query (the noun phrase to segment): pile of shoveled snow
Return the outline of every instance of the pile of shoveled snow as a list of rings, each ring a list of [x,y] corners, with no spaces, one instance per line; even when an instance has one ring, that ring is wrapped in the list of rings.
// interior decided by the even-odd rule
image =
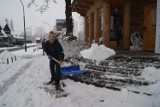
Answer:
[[[15,58],[15,55],[11,54],[8,50],[3,51],[0,55],[0,64],[4,63],[2,64],[7,63],[7,59],[8,59],[10,63],[11,61],[11,57],[14,58]]]
[[[142,70],[141,78],[142,76],[145,80],[154,82],[155,83],[148,86],[147,87],[145,90],[149,91],[152,95],[152,96],[156,96],[153,98],[153,107],[159,107],[160,105],[160,69],[158,69],[154,67],[147,67]]]
[[[115,51],[112,49],[108,48],[105,46],[104,45],[92,44],[91,48],[83,50],[80,52],[83,57],[84,58],[91,59],[99,61],[105,60],[107,58],[113,55],[115,55]]]
[[[157,82],[155,81],[160,81],[160,69],[158,69],[154,67],[147,67],[143,69],[142,72],[141,77],[145,78],[145,80],[152,81]]]
[[[0,60],[4,60],[8,58],[8,59],[15,56],[12,54],[8,51],[8,50],[3,51],[0,55]]]

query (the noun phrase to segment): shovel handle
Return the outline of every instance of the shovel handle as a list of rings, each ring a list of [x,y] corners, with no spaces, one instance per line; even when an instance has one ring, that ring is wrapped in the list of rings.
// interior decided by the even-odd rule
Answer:
[[[52,59],[58,63],[60,66],[60,62],[56,59],[52,57],[51,59]]]

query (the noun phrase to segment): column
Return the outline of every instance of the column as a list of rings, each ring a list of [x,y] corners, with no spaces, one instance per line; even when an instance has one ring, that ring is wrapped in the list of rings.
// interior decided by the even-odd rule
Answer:
[[[111,18],[110,9],[110,4],[108,2],[104,2],[103,9],[103,43],[104,45],[109,47],[110,37],[110,16]]]
[[[124,11],[123,22],[123,48],[128,49],[129,49],[130,37],[130,7],[131,9],[130,3],[126,3],[124,7]]]
[[[88,42],[89,32],[89,28],[88,17],[86,15],[84,18],[84,41],[88,43],[89,41]]]
[[[99,24],[100,26],[99,22],[100,24],[99,14],[99,10],[97,9],[95,10],[94,21],[95,25],[94,26],[94,33],[95,43],[97,43],[98,45],[99,41],[99,34],[100,28]]]
[[[89,44],[91,45],[92,44],[93,36],[93,32],[92,25],[93,27],[92,18],[92,14],[90,12],[89,17]]]
[[[156,38],[155,43],[156,41],[155,46],[155,52],[156,54],[160,54],[160,0],[157,0],[157,16],[156,14],[157,18],[156,29]]]

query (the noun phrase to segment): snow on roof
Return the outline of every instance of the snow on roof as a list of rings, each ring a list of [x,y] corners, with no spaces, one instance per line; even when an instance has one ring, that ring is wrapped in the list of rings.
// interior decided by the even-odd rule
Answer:
[[[14,37],[14,38],[19,39],[24,39],[24,37],[16,36],[18,37]]]
[[[39,37],[37,37],[36,40],[41,40],[41,38]]]
[[[1,31],[3,35],[1,36],[0,37],[8,37],[4,31],[5,30],[1,30]]]
[[[6,23],[2,22],[1,21],[0,25],[2,28],[3,29],[5,27]]]
[[[17,39],[24,39],[24,37],[19,35],[15,32],[11,34],[13,35],[13,37]]]
[[[103,60],[115,54],[116,54],[114,50],[106,47],[107,46],[95,44],[92,44],[91,48],[83,50],[80,52],[83,57],[89,59],[91,59],[99,61]]]

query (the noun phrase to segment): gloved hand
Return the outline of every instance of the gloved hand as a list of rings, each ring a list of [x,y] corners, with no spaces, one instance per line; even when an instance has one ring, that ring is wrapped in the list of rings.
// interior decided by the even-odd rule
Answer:
[[[63,61],[59,61],[60,66],[63,66],[64,65]]]
[[[48,57],[48,59],[51,59],[52,58],[49,54]]]

